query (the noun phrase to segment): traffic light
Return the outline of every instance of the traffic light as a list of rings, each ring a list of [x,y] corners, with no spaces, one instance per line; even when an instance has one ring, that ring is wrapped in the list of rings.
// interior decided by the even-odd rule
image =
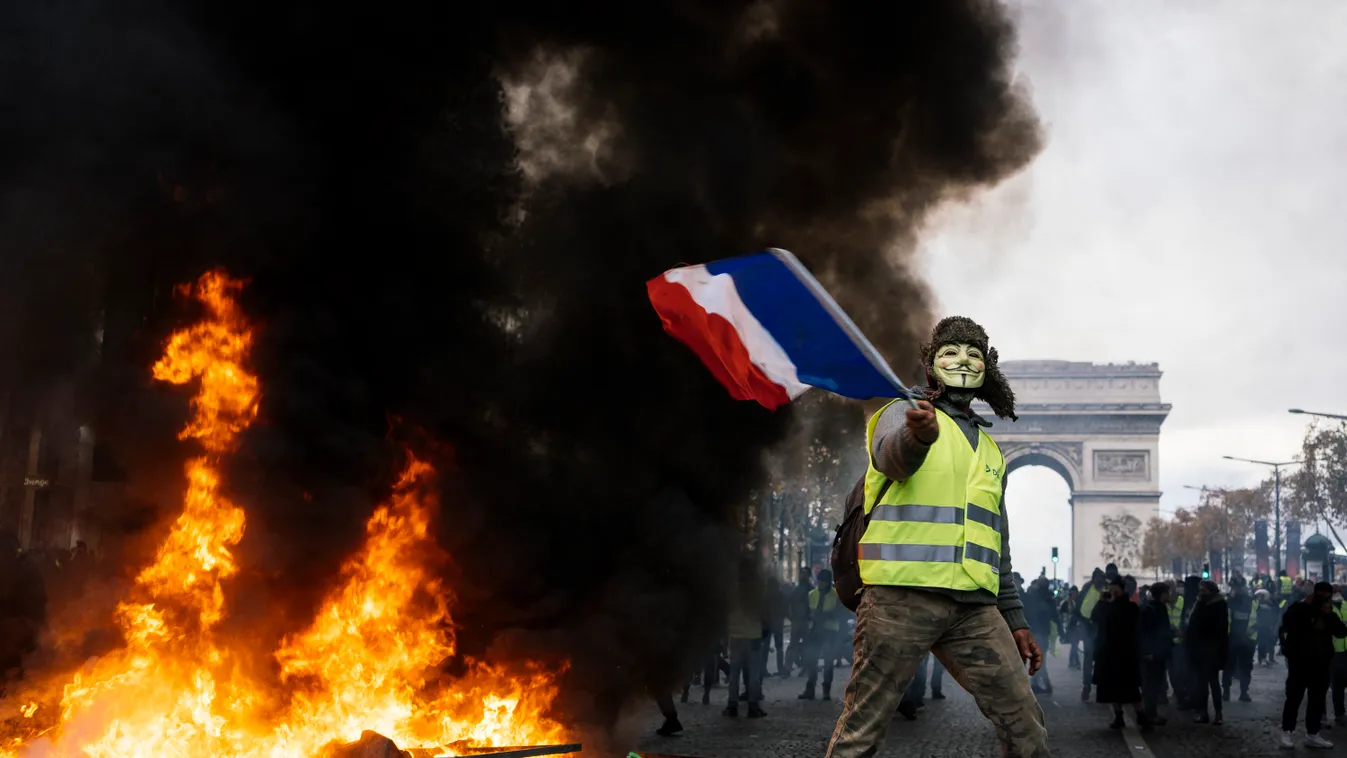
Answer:
[[[1055,563],[1059,562],[1058,547],[1052,547],[1051,552],[1051,562]]]
[[[1201,575],[1203,580],[1206,580],[1210,578],[1210,565],[1204,562]]]

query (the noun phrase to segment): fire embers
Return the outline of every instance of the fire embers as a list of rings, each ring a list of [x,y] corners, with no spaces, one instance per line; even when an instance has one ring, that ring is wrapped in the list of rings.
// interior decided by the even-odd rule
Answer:
[[[183,509],[150,564],[138,574],[132,597],[118,605],[117,616],[126,646],[89,664],[66,684],[61,697],[23,703],[2,749],[9,754],[121,758],[228,757],[310,758],[332,744],[356,741],[365,730],[375,730],[406,748],[464,749],[482,745],[516,745],[559,741],[565,730],[544,716],[556,692],[552,674],[521,664],[512,670],[464,660],[463,675],[445,682],[440,666],[455,654],[450,591],[429,568],[441,555],[429,530],[437,505],[432,466],[410,455],[390,498],[368,519],[364,544],[343,566],[340,579],[307,629],[286,639],[274,656],[284,688],[277,688],[248,675],[246,662],[253,657],[237,634],[223,640],[215,630],[228,611],[224,582],[239,570],[232,550],[243,537],[246,513],[222,494],[220,470],[242,431],[257,418],[261,384],[246,366],[253,333],[234,299],[242,284],[215,270],[184,290],[202,303],[207,316],[198,324],[174,334],[152,374],[176,385],[198,380],[192,418],[180,436],[200,443],[204,454],[188,461]]]

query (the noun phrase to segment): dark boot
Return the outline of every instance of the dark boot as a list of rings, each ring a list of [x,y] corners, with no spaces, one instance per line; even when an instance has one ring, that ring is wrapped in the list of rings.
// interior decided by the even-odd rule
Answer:
[[[1214,716],[1211,722],[1212,725],[1219,726],[1223,724],[1223,715],[1221,710],[1218,709],[1214,711]]]
[[[801,700],[816,700],[815,691],[815,683],[807,683],[805,690],[797,698]]]
[[[897,711],[909,721],[913,721],[917,719],[917,708],[911,701],[903,700],[898,706]]]
[[[1247,688],[1242,688],[1241,692],[1238,698],[1240,702],[1252,702],[1252,700],[1248,693]]]
[[[941,700],[946,699],[941,690],[934,690],[931,696],[933,700]]]
[[[1125,725],[1123,713],[1120,711],[1114,713],[1114,720],[1109,724],[1109,728],[1117,730],[1124,728]]]
[[[822,686],[822,700],[827,701],[831,700],[830,689],[831,691],[831,683],[824,683]]]
[[[661,736],[671,736],[683,730],[681,722],[675,717],[671,718],[667,718],[662,726],[657,730],[657,734]]]
[[[747,718],[752,719],[762,718],[767,715],[758,704],[750,704],[747,714]]]
[[[728,705],[722,712],[724,716],[734,718],[738,718],[738,710],[737,705]]]

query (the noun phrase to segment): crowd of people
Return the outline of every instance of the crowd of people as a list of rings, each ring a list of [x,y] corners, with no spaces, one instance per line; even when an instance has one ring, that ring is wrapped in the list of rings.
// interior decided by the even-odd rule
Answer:
[[[1233,697],[1248,703],[1253,666],[1275,667],[1279,653],[1288,669],[1279,745],[1291,749],[1301,707],[1304,703],[1305,747],[1327,749],[1333,746],[1321,733],[1330,689],[1336,724],[1347,724],[1347,608],[1340,585],[1289,578],[1283,570],[1278,577],[1259,576],[1251,582],[1235,573],[1225,593],[1216,582],[1195,576],[1139,586],[1134,577],[1121,575],[1112,563],[1104,570],[1095,569],[1083,592],[1071,586],[1054,609],[1051,593],[1041,579],[1025,593],[1026,616],[1039,618],[1046,639],[1054,624],[1069,649],[1068,666],[1082,670],[1081,699],[1113,705],[1113,729],[1125,726],[1124,708],[1132,707],[1137,725],[1147,730],[1167,723],[1160,709],[1171,702],[1180,711],[1191,711],[1194,723],[1220,725],[1223,721],[1223,704]],[[1034,689],[1052,691],[1045,677]]]
[[[712,690],[723,681],[728,686],[724,716],[738,718],[742,702],[747,718],[761,718],[767,715],[762,706],[762,682],[765,677],[789,678],[795,676],[805,679],[799,700],[831,700],[835,667],[850,665],[852,656],[851,631],[855,615],[840,603],[829,570],[801,569],[794,585],[773,581],[760,581],[755,567],[747,562],[740,570],[740,580],[723,637],[683,686],[681,701],[687,704],[695,687],[701,687],[703,704],[711,704]],[[667,736],[683,730],[672,699],[655,694],[666,720],[657,732]]]

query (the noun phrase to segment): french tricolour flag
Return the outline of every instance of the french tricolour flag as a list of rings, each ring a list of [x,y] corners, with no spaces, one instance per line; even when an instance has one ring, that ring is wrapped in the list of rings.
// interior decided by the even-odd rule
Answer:
[[[649,297],[667,332],[692,349],[736,399],[756,401],[772,410],[796,398],[812,386],[855,399],[911,397],[910,393],[873,346],[809,271],[788,250],[770,249],[761,253],[670,270],[646,283]]]

